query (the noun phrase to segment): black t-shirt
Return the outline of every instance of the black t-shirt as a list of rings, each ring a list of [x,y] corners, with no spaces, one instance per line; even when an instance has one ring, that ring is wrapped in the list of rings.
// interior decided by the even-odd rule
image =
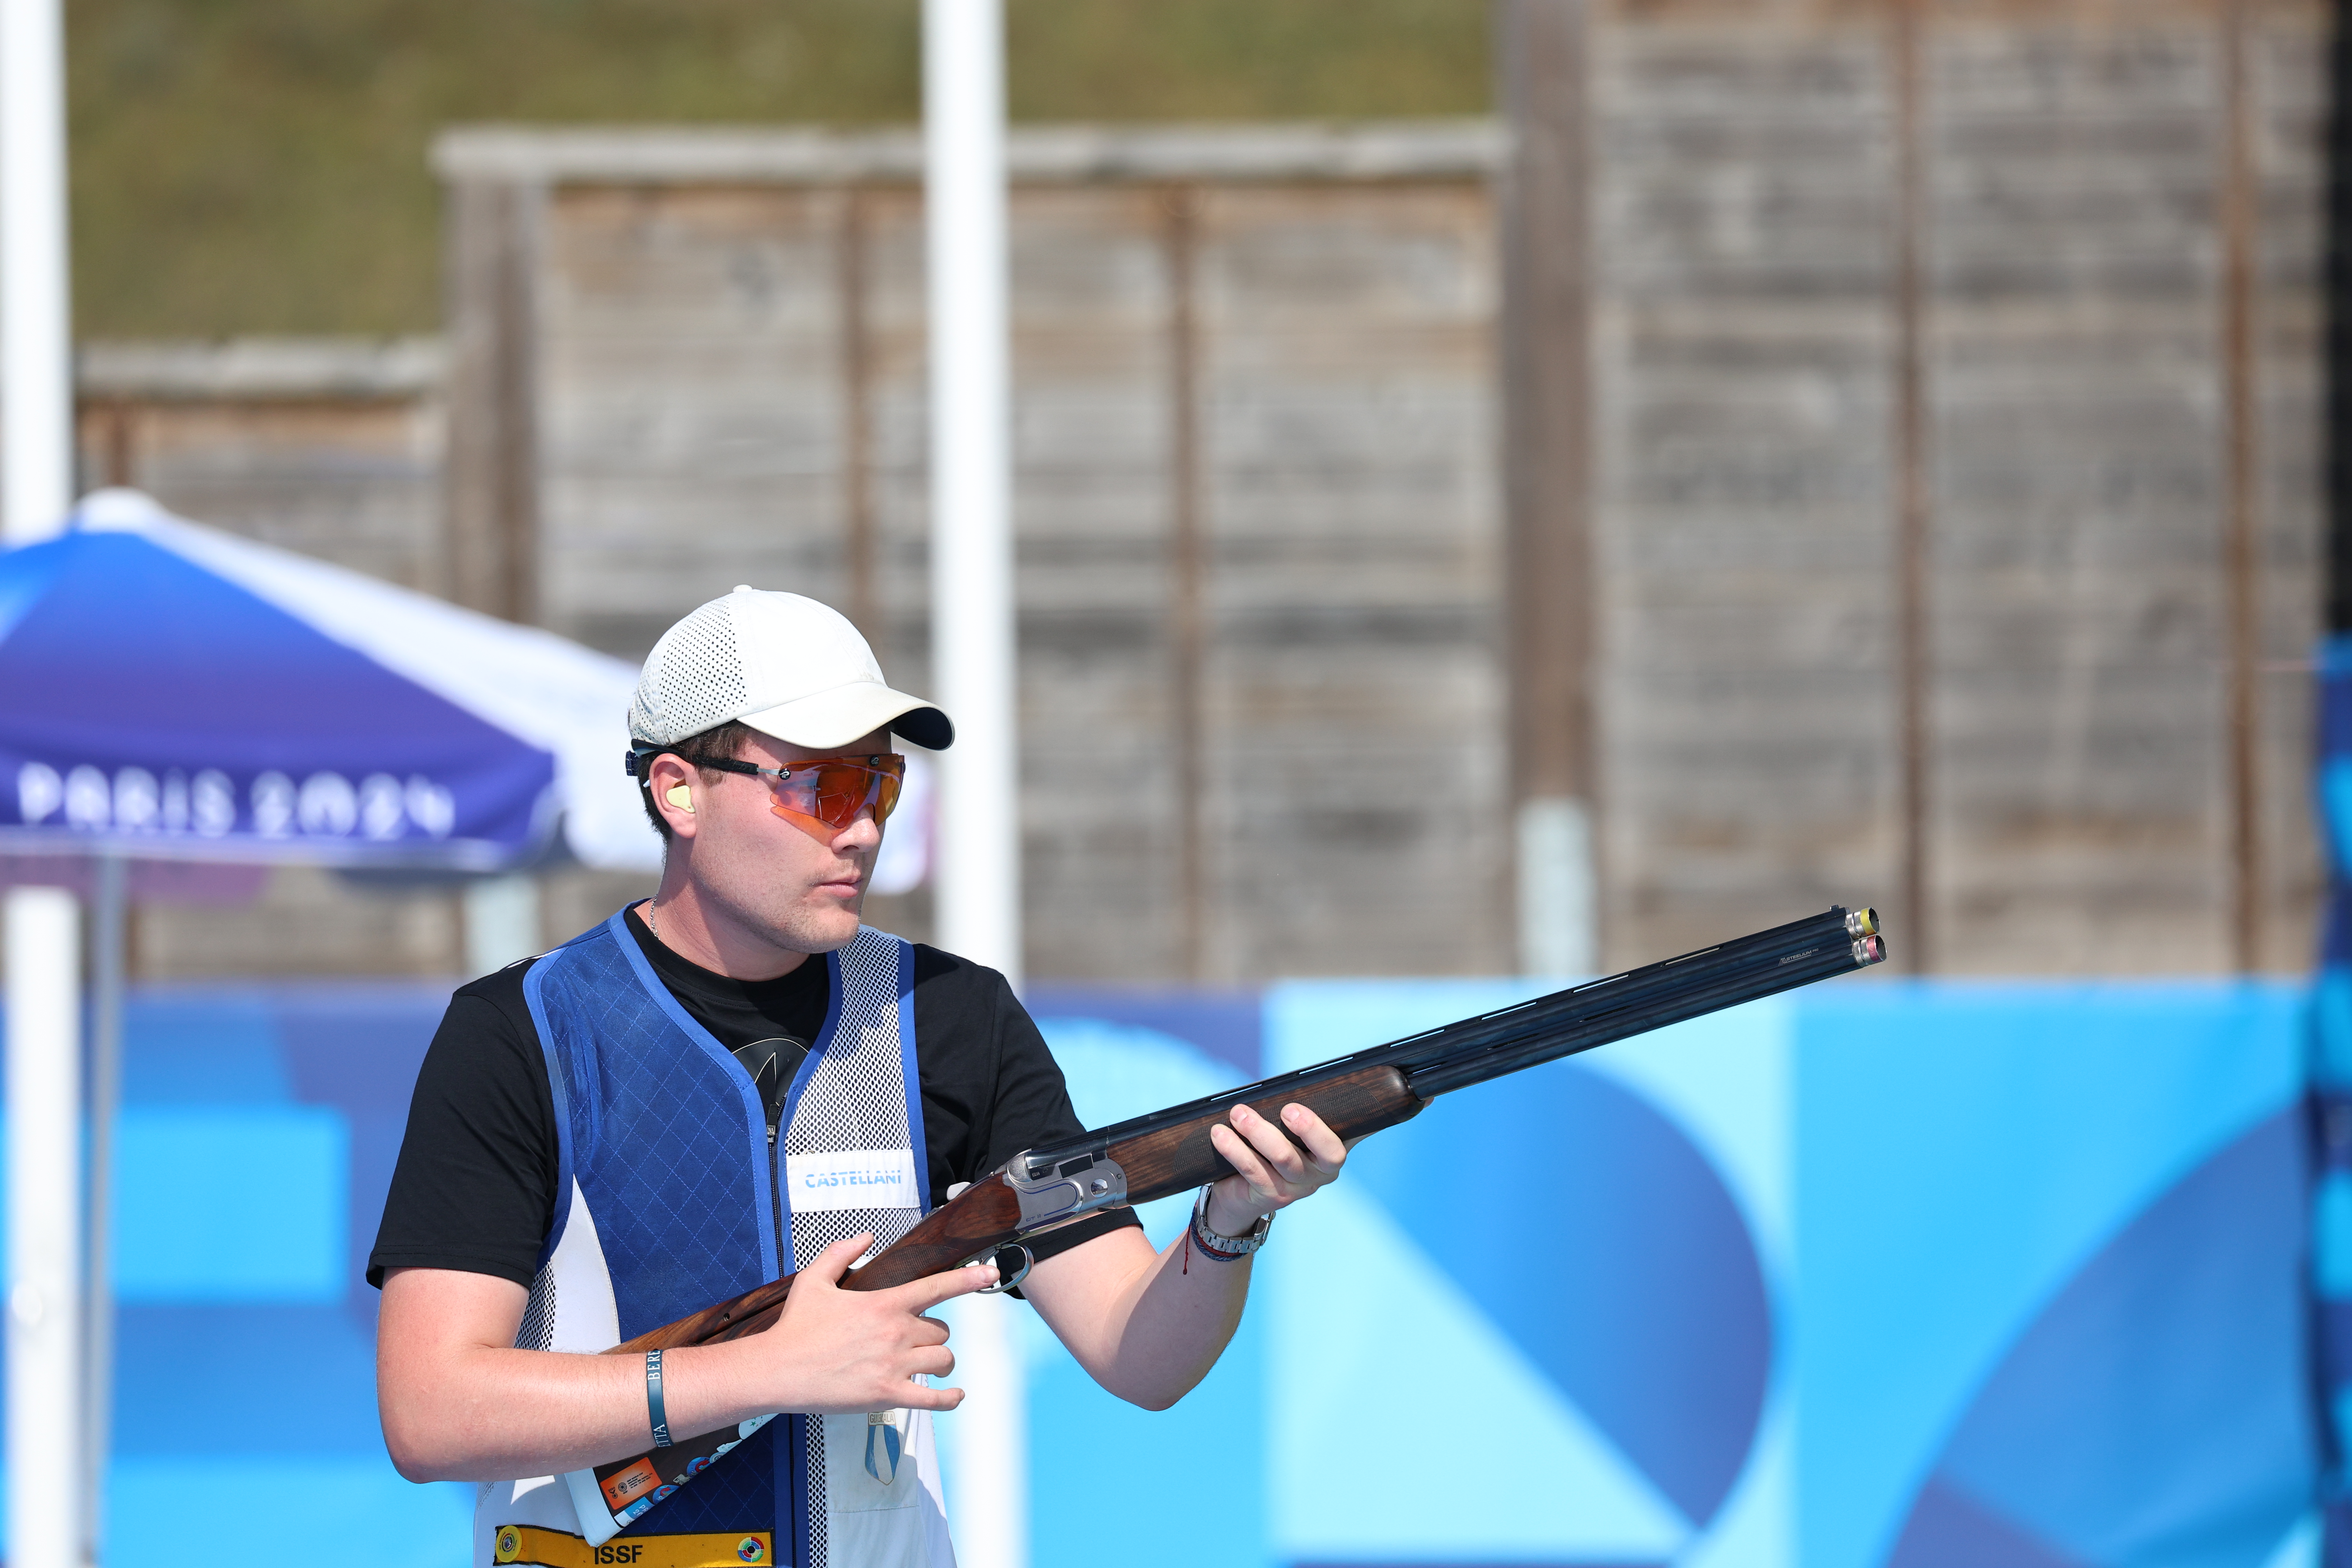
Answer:
[[[458,989],[424,1058],[367,1279],[380,1287],[385,1269],[419,1266],[494,1275],[529,1287],[553,1218],[559,1147],[546,1060],[522,994],[528,964],[519,963]],[[998,973],[919,943],[914,950],[914,1023],[929,1188],[936,1204],[953,1184],[974,1181],[1019,1152],[1081,1131],[1062,1077],[1034,1025]],[[814,957],[777,980],[745,983],[696,966],[659,942],[632,908],[624,921],[666,987],[759,1081],[773,1120],[782,1094],[822,1026],[829,1004],[829,964]],[[1080,1220],[1028,1244],[1039,1261],[1136,1219],[1128,1209]]]

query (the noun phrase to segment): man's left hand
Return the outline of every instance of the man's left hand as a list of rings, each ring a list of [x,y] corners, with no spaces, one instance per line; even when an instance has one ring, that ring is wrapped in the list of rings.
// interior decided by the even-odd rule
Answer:
[[[1238,1173],[1215,1182],[1204,1217],[1209,1230],[1220,1236],[1239,1237],[1254,1227],[1259,1215],[1274,1214],[1336,1180],[1347,1156],[1348,1148],[1320,1118],[1296,1102],[1282,1108],[1280,1127],[1244,1105],[1234,1106],[1229,1125],[1218,1124],[1210,1130],[1213,1146]]]

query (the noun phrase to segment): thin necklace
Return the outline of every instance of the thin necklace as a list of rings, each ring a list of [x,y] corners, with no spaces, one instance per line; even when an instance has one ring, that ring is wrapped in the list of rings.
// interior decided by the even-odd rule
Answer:
[[[649,931],[658,939],[659,933],[655,916],[655,905],[653,900],[647,899],[645,907],[645,920]]]

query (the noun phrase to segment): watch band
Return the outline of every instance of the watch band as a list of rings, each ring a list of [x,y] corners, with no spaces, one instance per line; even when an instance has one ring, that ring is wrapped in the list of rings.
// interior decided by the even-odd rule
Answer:
[[[646,1395],[650,1423],[655,1447],[658,1448],[672,1446],[672,1440],[667,1420],[662,1382],[663,1351],[656,1350],[646,1353]]]
[[[1263,1246],[1270,1229],[1271,1215],[1261,1215],[1251,1230],[1239,1237],[1230,1237],[1218,1235],[1208,1227],[1205,1217],[1213,1184],[1200,1188],[1190,1221],[1191,1238],[1193,1246],[1215,1260],[1222,1262],[1236,1261],[1254,1253]]]

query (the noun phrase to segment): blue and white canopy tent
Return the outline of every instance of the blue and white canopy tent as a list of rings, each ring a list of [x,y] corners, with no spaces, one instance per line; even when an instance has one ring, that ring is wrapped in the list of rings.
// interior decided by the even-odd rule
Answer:
[[[88,1341],[82,1494],[92,1520],[106,1449],[111,1312],[106,1264],[111,1131],[119,1083],[121,929],[126,862],[303,863],[489,874],[561,855],[598,868],[654,870],[660,850],[621,763],[634,668],[545,632],[510,625],[345,570],[176,519],[138,492],[108,489],[84,499],[64,534],[0,553],[0,848],[22,880],[95,881],[89,1226],[83,1234]],[[17,1183],[9,1209],[19,1232],[71,1230],[72,1183]],[[20,1152],[32,1142],[11,1094],[9,1139]],[[69,993],[79,976],[57,974],[47,987]],[[25,872],[47,856],[58,876]]]
[[[0,852],[110,850],[142,858],[280,861],[493,871],[539,858],[555,844],[589,866],[650,870],[659,853],[620,761],[634,669],[543,631],[513,626],[354,573],[175,519],[138,493],[113,489],[85,499],[66,534],[0,555]]]

